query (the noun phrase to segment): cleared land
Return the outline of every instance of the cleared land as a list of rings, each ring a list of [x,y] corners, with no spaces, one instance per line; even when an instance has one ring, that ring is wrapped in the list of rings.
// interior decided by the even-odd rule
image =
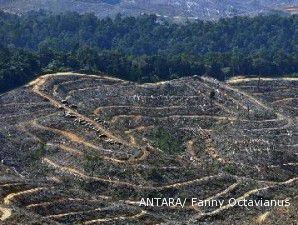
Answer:
[[[68,73],[61,73],[52,75],[45,75],[25,86],[0,96],[0,173],[0,216],[1,224],[200,224],[295,224],[297,217],[298,180],[297,173],[297,106],[298,96],[297,89],[298,79],[252,79],[244,78],[234,79],[224,83],[205,77],[192,77],[151,84],[138,84],[104,76],[96,76]],[[185,208],[173,207],[139,207],[139,200],[148,197],[198,198],[204,200],[252,199],[257,200],[288,199],[292,204],[288,207],[236,207],[226,202],[223,207],[203,207],[186,204]]]

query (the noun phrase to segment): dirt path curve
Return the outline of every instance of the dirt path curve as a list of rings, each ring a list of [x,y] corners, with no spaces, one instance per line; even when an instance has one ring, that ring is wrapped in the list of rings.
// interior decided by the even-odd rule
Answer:
[[[283,182],[279,182],[276,184],[269,185],[264,187],[260,188],[253,189],[245,193],[241,196],[235,199],[236,202],[246,199],[247,199],[254,194],[255,194],[261,191],[265,191],[271,188],[278,187],[276,186],[287,185],[295,182],[298,180],[298,176]],[[230,204],[224,205],[224,206],[210,212],[206,212],[201,213],[196,216],[195,215],[195,219],[199,219],[203,217],[217,215],[223,211],[227,210],[231,208],[235,207],[235,205],[228,203]]]
[[[213,199],[215,199],[221,197],[221,196],[226,194],[234,190],[239,186],[239,182],[237,182],[233,184],[229,186],[229,187],[222,191],[206,199],[203,200],[205,201],[209,201]],[[200,207],[194,204],[193,207],[194,210],[201,212],[201,211]]]
[[[273,101],[270,103],[274,105],[275,104],[277,104],[281,102],[286,102],[294,100],[298,100],[298,98],[294,97],[296,98],[292,97],[288,97],[290,98],[285,98]]]
[[[167,106],[157,107],[143,106],[125,105],[115,105],[113,106],[101,106],[97,108],[93,111],[93,114],[97,116],[103,111],[101,110],[112,109],[125,109],[129,108],[129,109],[146,110],[144,109],[151,110],[158,110],[162,111],[163,110],[175,109],[186,108],[184,107],[179,105],[175,106]]]
[[[270,107],[264,103],[259,100],[255,98],[251,95],[236,88],[234,88],[229,85],[227,85],[234,82],[227,82],[229,83],[227,84],[222,84],[222,86],[223,88],[234,92],[247,98],[254,103],[264,108],[265,109],[272,111],[274,111],[275,110],[271,107]],[[287,122],[288,123],[279,129],[286,129],[293,125],[294,123],[293,119],[278,112],[275,112],[279,120],[286,120]],[[203,78],[205,82],[213,83],[213,80],[205,77],[206,78]],[[298,80],[298,79],[294,79],[297,80]]]
[[[14,198],[16,198],[16,197],[28,194],[39,192],[43,190],[47,190],[47,188],[33,188],[35,189],[31,189],[19,192],[8,194],[5,198],[4,196],[3,203],[6,205],[11,205]]]
[[[122,119],[127,118],[132,120],[133,122],[134,120],[136,121],[143,118],[147,118],[151,119],[151,118],[163,120],[170,119],[178,119],[182,118],[189,119],[209,119],[224,120],[228,120],[226,119],[232,120],[236,120],[236,117],[219,116],[201,115],[179,115],[161,116],[155,116],[137,115],[126,115],[124,114],[120,115],[121,114],[113,116],[112,116],[110,121],[111,123],[115,123],[118,122],[119,119]]]
[[[199,178],[193,180],[178,182],[179,183],[170,184],[162,186],[147,186],[139,185],[123,181],[114,180],[101,177],[94,176],[90,176],[76,169],[66,166],[62,166],[56,163],[50,159],[48,158],[43,158],[42,162],[53,168],[65,173],[84,179],[99,181],[105,182],[106,183],[115,184],[121,186],[126,186],[131,187],[136,189],[151,190],[163,190],[173,188],[178,188],[178,187],[190,185],[196,183],[204,182],[223,177],[223,175],[218,174],[205,177]]]
[[[121,216],[109,218],[97,219],[83,222],[83,224],[87,224],[85,225],[91,224],[103,222],[107,222],[121,220],[131,219],[135,219],[139,218],[143,216],[147,213],[145,210],[142,210],[141,212],[131,216]]]
[[[75,142],[99,151],[113,152],[112,151],[112,150],[101,148],[92,143],[89,142],[82,137],[69,131],[62,130],[45,126],[39,124],[34,120],[32,123],[32,125],[41,129],[47,130],[52,132],[57,133],[67,138],[73,142]],[[146,148],[139,156],[135,158],[131,158],[126,160],[122,160],[106,156],[101,157],[105,160],[110,161],[116,163],[124,164],[129,163],[137,163],[146,159],[149,155],[149,152]],[[84,154],[83,152],[75,148],[67,146],[63,144],[59,144],[47,143],[47,145],[51,146],[55,146],[75,156],[83,156]],[[37,137],[35,138],[38,140],[40,140],[41,143],[43,141]],[[31,135],[35,136],[34,134]],[[149,147],[153,148],[152,146]]]
[[[49,201],[33,203],[30,204],[25,206],[26,208],[31,209],[29,208],[43,207],[55,204],[57,204],[65,202],[81,202],[79,201],[83,202],[87,200],[79,198],[78,198],[61,198],[61,199]]]
[[[41,91],[41,90],[43,86],[50,77],[54,77],[56,75],[47,75],[40,77],[35,81],[32,89],[33,91],[34,92],[44,98],[50,101],[54,107],[58,108],[62,108],[67,111],[73,114],[79,118],[86,121],[91,124],[98,129],[104,134],[108,136],[108,137],[117,141],[123,144],[130,146],[131,145],[127,142],[115,136],[110,132],[103,128],[100,124],[86,116],[79,113],[75,110],[61,103],[57,100],[53,98],[49,95]]]
[[[73,215],[78,215],[86,213],[94,212],[98,212],[104,210],[104,209],[108,209],[110,207],[105,207],[107,208],[98,208],[89,210],[75,211],[71,212],[67,212],[59,214],[49,215],[45,216],[45,218],[55,219],[60,218],[61,218]]]
[[[82,137],[72,132],[64,130],[62,130],[55,128],[48,127],[40,124],[38,124],[36,120],[33,120],[32,124],[31,125],[38,128],[45,130],[50,131],[56,134],[58,134],[65,137],[71,141],[74,142],[85,145],[87,147],[88,147],[99,150],[101,148],[99,148],[94,144],[91,143],[87,141]]]
[[[237,77],[233,77],[233,78],[228,80],[227,83],[230,84],[234,84],[250,81],[257,81],[260,79],[258,78]],[[265,77],[261,78],[261,80],[270,81],[286,80],[289,81],[298,81],[298,78],[292,77],[275,78],[263,78]]]
[[[56,76],[62,76],[60,75],[46,75],[36,79],[35,81],[31,83],[33,92],[46,99],[51,102],[54,107],[58,108],[62,108],[66,111],[87,122],[91,124],[103,134],[112,139],[126,146],[128,146],[132,148],[137,148],[141,149],[142,152],[143,150],[143,155],[147,155],[148,153],[146,149],[136,144],[133,144],[126,141],[119,137],[116,137],[115,135],[108,131],[95,121],[71,108],[61,103],[60,102],[49,95],[41,91],[41,90],[43,86],[49,78]]]
[[[0,211],[2,214],[0,218],[0,221],[4,221],[10,218],[12,214],[12,210],[9,208],[4,207],[0,206]]]

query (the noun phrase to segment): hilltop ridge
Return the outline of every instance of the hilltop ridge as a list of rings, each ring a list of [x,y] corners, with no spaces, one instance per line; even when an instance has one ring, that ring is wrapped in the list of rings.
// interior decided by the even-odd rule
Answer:
[[[63,12],[66,8],[70,11],[75,11],[81,13],[93,13],[99,17],[114,16],[119,13],[126,15],[139,15],[143,13],[154,14],[167,18],[173,18],[178,21],[183,18],[196,19],[204,19],[211,20],[226,17],[244,15],[252,15],[265,14],[274,11],[282,11],[287,12],[287,8],[293,6],[297,6],[298,4],[297,0],[264,0],[248,1],[234,0],[230,1],[206,0],[201,0],[197,1],[191,0],[120,0],[98,0],[94,1],[86,0],[78,0],[80,1],[68,0],[57,1],[51,0],[25,0],[12,1],[8,0],[0,0],[0,8],[6,11],[20,14],[28,11],[41,9],[56,12],[56,13]]]

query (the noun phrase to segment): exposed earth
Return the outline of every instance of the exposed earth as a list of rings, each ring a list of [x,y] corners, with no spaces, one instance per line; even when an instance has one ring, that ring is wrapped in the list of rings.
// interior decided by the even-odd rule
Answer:
[[[4,94],[0,95],[0,216],[1,224],[165,224],[206,224],[210,225],[237,224],[245,225],[258,224],[297,224],[298,196],[297,158],[298,78],[282,78],[278,79],[237,77],[224,83],[211,78],[195,76],[157,83],[139,84],[105,76],[97,76],[69,73],[59,73],[40,77],[27,85]],[[237,207],[227,203],[223,207],[193,206],[189,203],[184,207],[150,207],[138,206],[141,198],[155,198],[197,198],[205,200],[227,200],[231,198],[239,200],[286,200],[290,202],[290,206]]]

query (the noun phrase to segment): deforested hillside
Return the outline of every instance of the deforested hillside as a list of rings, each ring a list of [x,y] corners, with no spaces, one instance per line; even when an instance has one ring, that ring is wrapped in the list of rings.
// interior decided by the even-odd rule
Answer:
[[[0,219],[3,224],[184,224],[208,224],[212,225],[233,224],[294,224],[297,219],[297,197],[298,193],[297,166],[297,78],[272,79],[254,78],[236,78],[225,83],[212,78],[195,76],[154,83],[139,84],[102,75],[98,76],[69,73],[59,73],[41,76],[27,85],[4,94],[0,95],[0,173]],[[221,200],[225,203],[221,206],[202,206],[186,201],[184,207],[174,206],[146,207],[140,204],[141,198],[195,198],[205,200]],[[278,201],[291,203],[275,207],[265,205],[241,207],[228,202],[232,197],[236,201]]]

